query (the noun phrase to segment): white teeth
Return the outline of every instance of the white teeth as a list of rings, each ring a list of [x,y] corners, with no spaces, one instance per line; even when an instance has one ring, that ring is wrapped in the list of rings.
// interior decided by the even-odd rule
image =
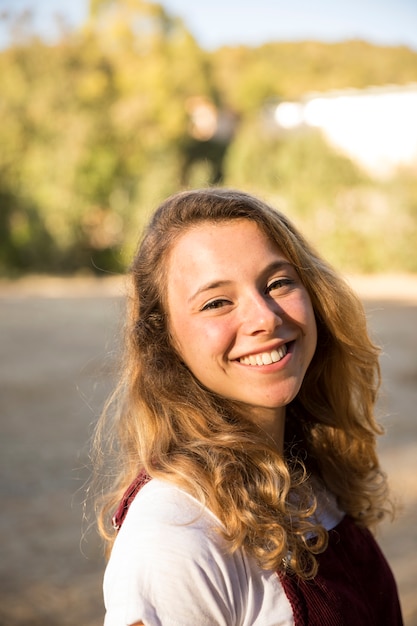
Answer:
[[[273,363],[271,354],[265,353],[263,353],[262,356],[262,362],[265,366],[266,365]]]
[[[254,355],[246,356],[239,359],[242,364],[247,365],[255,366],[268,365],[280,361],[287,353],[287,348],[285,344],[277,349],[275,349],[270,352],[266,352]]]

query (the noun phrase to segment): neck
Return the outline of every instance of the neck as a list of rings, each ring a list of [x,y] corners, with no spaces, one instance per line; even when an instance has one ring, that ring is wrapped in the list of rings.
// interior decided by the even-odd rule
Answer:
[[[269,443],[272,443],[277,450],[282,456],[284,448],[285,416],[285,407],[280,407],[277,409],[267,409],[253,408],[249,414],[251,421],[253,421],[266,436]]]

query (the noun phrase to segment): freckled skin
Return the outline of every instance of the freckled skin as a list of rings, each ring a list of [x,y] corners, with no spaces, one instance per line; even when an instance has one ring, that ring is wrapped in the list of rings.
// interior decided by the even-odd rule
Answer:
[[[168,264],[168,310],[171,329],[178,351],[191,371],[206,387],[223,396],[245,403],[248,407],[248,415],[275,438],[282,439],[285,407],[297,395],[316,348],[317,334],[315,318],[310,298],[297,273],[284,254],[253,222],[244,219],[213,224],[208,222],[191,228],[183,234],[172,249]],[[289,351],[280,362],[259,366],[244,365],[238,359],[251,355],[271,351],[284,344]]]

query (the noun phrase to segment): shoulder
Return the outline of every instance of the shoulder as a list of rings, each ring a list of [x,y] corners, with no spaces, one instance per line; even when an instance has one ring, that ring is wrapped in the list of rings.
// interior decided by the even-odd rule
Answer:
[[[130,622],[147,618],[151,624],[215,624],[222,625],[237,623],[235,611],[245,604],[243,597],[239,598],[246,586],[246,572],[241,553],[231,555],[227,552],[219,521],[196,500],[175,486],[153,479],[141,490],[132,503],[122,527],[116,539],[105,576],[104,585],[106,607],[110,615],[118,606],[129,613]],[[161,622],[157,621],[153,612],[160,616]]]
[[[139,492],[130,506],[124,526],[131,527],[140,524],[141,528],[146,527],[149,523],[175,526],[190,525],[197,521],[197,527],[209,525],[220,528],[220,521],[199,502],[185,491],[168,482],[157,479],[151,479]]]
[[[292,612],[275,573],[263,571],[240,550],[231,554],[221,533],[222,525],[215,516],[187,493],[168,483],[153,479],[138,494],[132,504],[116,540],[105,575],[104,590],[107,613],[105,626],[119,626],[141,620],[154,625],[203,626],[259,625],[276,624],[273,620],[282,611],[289,616],[290,621],[281,623],[292,624]]]
[[[115,550],[129,546],[129,552],[135,549],[140,549],[142,563],[148,555],[163,554],[168,559],[173,552],[177,558],[187,560],[191,554],[194,560],[198,557],[203,558],[217,554],[221,557],[226,551],[226,545],[221,533],[222,527],[220,521],[206,508],[194,498],[184,491],[176,486],[164,481],[153,479],[142,488],[130,506],[127,516],[116,540]]]

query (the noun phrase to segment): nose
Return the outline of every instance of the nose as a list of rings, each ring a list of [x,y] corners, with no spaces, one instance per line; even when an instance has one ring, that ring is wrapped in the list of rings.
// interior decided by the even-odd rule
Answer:
[[[243,324],[244,330],[247,334],[254,335],[265,333],[270,334],[279,326],[283,323],[283,317],[282,312],[276,301],[264,294],[257,292],[250,295],[245,301],[243,313]]]

